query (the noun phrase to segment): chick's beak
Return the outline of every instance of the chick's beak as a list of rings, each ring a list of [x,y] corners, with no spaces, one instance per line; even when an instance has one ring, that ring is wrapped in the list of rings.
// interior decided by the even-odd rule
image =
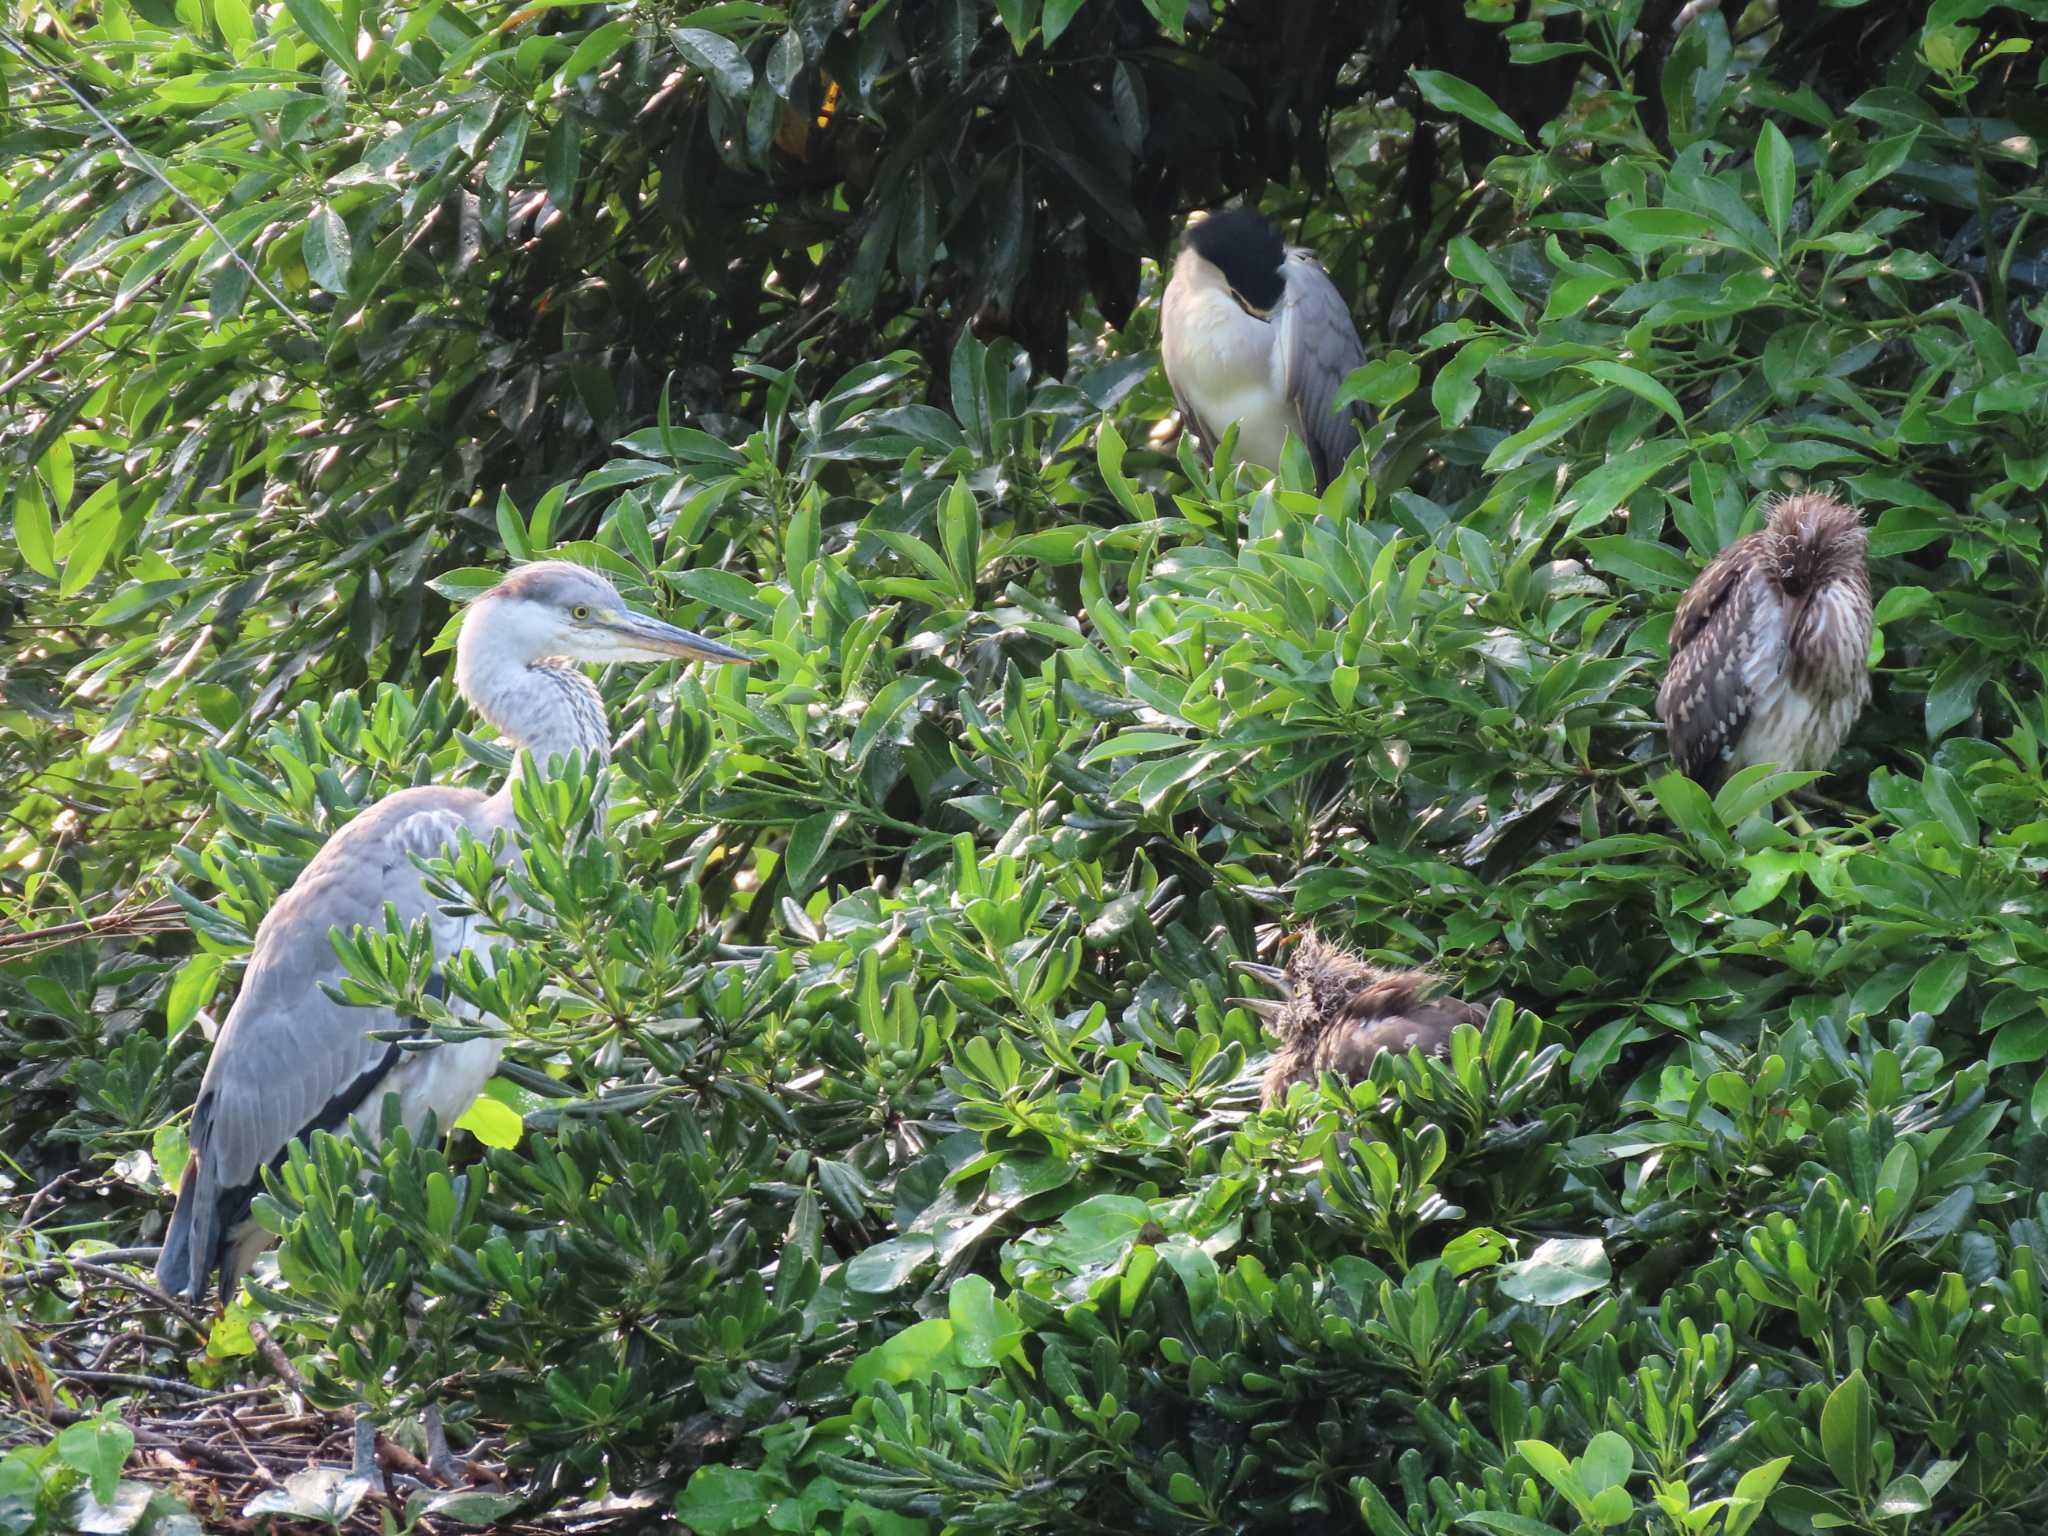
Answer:
[[[677,658],[723,664],[748,664],[755,658],[712,639],[631,610],[625,610],[608,625],[621,641],[652,659]]]
[[[1242,960],[1231,961],[1230,969],[1249,976],[1291,998],[1293,986],[1285,971],[1278,967]],[[1269,999],[1232,997],[1225,1000],[1227,1006],[1241,1007],[1251,1012],[1269,1026],[1274,1026],[1286,1011],[1287,1004]]]
[[[1238,960],[1231,962],[1231,969],[1249,976],[1285,993],[1291,993],[1292,985],[1284,970],[1278,967],[1248,961]]]

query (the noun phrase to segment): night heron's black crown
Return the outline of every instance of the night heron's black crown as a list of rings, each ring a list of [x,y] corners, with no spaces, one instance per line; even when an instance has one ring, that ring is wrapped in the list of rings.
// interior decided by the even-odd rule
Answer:
[[[1270,310],[1277,306],[1285,289],[1283,240],[1266,219],[1254,211],[1238,209],[1215,213],[1189,226],[1184,236],[1184,244],[1220,270],[1238,296],[1257,309]]]

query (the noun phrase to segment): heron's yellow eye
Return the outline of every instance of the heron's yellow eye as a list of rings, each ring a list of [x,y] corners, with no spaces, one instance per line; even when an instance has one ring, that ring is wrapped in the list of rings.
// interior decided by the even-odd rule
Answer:
[[[578,604],[572,610],[572,617],[579,622],[589,619],[590,611],[587,606]]]

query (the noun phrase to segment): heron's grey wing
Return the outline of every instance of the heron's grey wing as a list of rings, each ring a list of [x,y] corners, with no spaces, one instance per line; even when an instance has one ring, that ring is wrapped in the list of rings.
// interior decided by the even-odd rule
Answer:
[[[1680,771],[1710,789],[1716,786],[1749,718],[1754,703],[1747,662],[1755,637],[1761,584],[1755,567],[1763,549],[1758,536],[1754,534],[1723,549],[1688,589],[1675,613],[1671,637],[1671,658],[1655,704],[1667,727],[1670,751]]]
[[[1347,376],[1368,361],[1352,316],[1336,286],[1312,255],[1297,249],[1288,254],[1286,295],[1280,321],[1279,347],[1285,392],[1300,414],[1320,486],[1328,486],[1359,441],[1359,428],[1370,424],[1370,412],[1356,401],[1337,411],[1332,407]]]
[[[324,846],[262,922],[238,995],[204,1073],[191,1127],[191,1155],[158,1270],[165,1287],[196,1298],[223,1256],[260,1185],[261,1169],[277,1160],[291,1139],[334,1128],[372,1102],[402,1054],[394,1043],[370,1039],[370,1031],[388,1031],[400,1021],[388,1010],[344,1006],[322,990],[345,975],[329,933],[357,926],[382,929],[384,902],[392,902],[403,924],[429,917],[437,955],[461,946],[461,922],[435,910],[412,858],[436,854],[455,843],[462,829],[483,830],[476,816],[484,798],[472,791],[425,787],[391,796],[344,828]]]

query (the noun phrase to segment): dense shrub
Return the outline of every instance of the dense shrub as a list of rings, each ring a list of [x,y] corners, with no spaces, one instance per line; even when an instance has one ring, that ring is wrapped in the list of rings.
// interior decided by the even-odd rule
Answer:
[[[407,1512],[429,1526],[633,1494],[700,1532],[1162,1531],[2026,1533],[2048,1507],[2048,958],[2040,625],[2048,432],[2038,48],[2027,6],[1753,6],[1669,32],[1673,5],[1486,7],[1428,24],[1393,6],[1230,8],[1067,0],[688,9],[129,4],[0,34],[0,73],[23,120],[0,139],[4,387],[7,840],[0,847],[0,1141],[16,1180],[4,1242],[29,1306],[0,1326],[0,1366],[36,1423],[0,1471],[0,1529],[35,1529],[84,1475],[105,1504],[132,1445],[91,1413],[123,1392],[142,1443],[196,1391],[269,1381],[260,1332],[325,1412],[363,1400],[394,1423],[432,1402],[508,1471],[509,1492]],[[433,867],[443,900],[491,915],[504,950],[427,996],[410,934],[344,940],[351,992],[459,1037],[479,1010],[512,1041],[503,1075],[451,1138],[320,1139],[294,1152],[259,1207],[283,1241],[199,1354],[179,1318],[54,1262],[159,1234],[206,1045],[260,917],[336,825],[406,783],[490,781],[507,763],[441,681],[458,608],[506,562],[546,552],[590,561],[681,622],[729,631],[760,660],[713,676],[605,676],[621,747],[606,774],[525,786],[517,884],[467,854]],[[1712,796],[1670,772],[1650,710],[1677,593],[1776,493],[1825,482],[1864,509],[1879,592],[1876,694],[1800,837],[1771,808],[1813,776],[1744,772]],[[1319,498],[1304,457],[1268,480],[1157,442],[1156,252],[1177,204],[1250,190],[1328,253],[1375,343],[1355,387],[1381,411],[1366,452]],[[1264,1038],[1227,968],[1308,926],[1380,957],[1433,963],[1492,1012],[1449,1051],[1256,1107]],[[364,1491],[320,1483],[255,1510],[347,1513]],[[226,263],[186,198],[257,259]],[[1270,65],[1322,24],[1295,75]]]

